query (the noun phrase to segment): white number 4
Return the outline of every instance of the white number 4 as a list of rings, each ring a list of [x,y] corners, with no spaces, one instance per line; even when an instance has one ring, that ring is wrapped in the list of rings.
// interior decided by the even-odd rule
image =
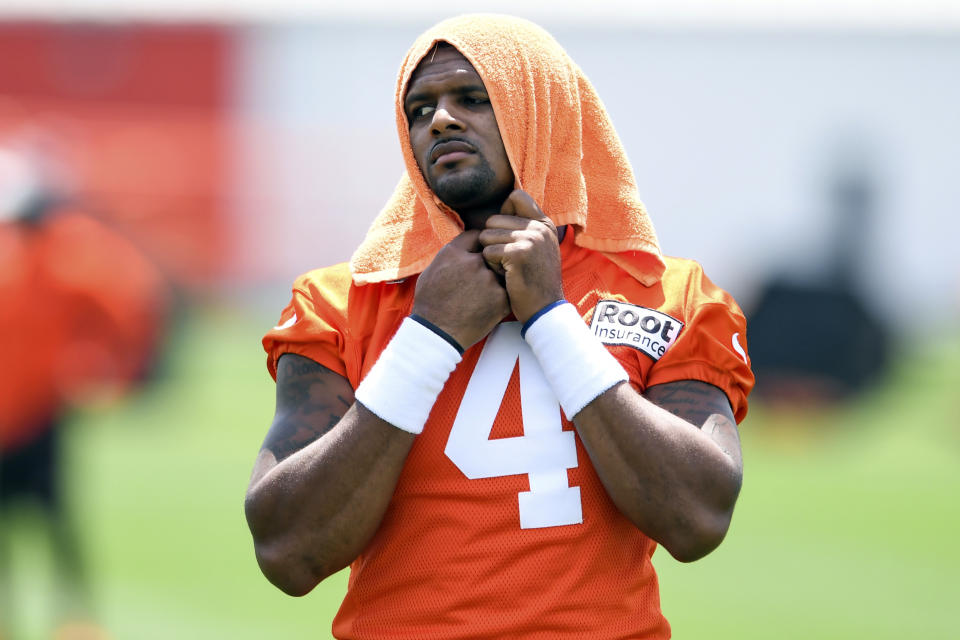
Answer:
[[[524,474],[528,474],[530,491],[518,493],[520,525],[522,529],[582,524],[580,487],[569,487],[567,470],[578,465],[573,431],[563,431],[559,403],[548,384],[536,358],[520,335],[520,322],[507,322],[499,325],[489,336],[469,381],[444,452],[468,478],[475,479]],[[515,366],[518,361],[521,404],[524,436],[492,439],[490,434]]]

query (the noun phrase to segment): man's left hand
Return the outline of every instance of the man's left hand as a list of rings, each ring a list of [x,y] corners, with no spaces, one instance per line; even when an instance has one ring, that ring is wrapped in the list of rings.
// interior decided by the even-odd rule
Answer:
[[[490,268],[505,278],[505,285],[513,313],[520,322],[526,322],[532,315],[545,306],[564,297],[561,278],[560,253],[556,226],[540,209],[532,197],[522,190],[513,191],[503,204],[500,214],[489,217],[484,230],[480,233],[479,240],[483,247],[483,257]]]

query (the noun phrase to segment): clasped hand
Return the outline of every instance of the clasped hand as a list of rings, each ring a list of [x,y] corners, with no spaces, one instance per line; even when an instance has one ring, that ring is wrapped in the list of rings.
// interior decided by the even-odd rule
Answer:
[[[537,311],[550,303],[563,298],[557,228],[527,193],[519,189],[513,191],[501,208],[501,212],[488,218],[484,230],[466,230],[441,249],[430,265],[419,277],[416,288],[413,312],[425,318],[451,335],[465,349],[484,338],[510,311],[523,323]]]

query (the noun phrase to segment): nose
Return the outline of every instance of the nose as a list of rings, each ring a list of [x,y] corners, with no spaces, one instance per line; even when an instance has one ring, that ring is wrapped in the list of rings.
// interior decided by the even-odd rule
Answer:
[[[450,130],[462,130],[465,128],[464,124],[457,116],[455,110],[451,109],[451,106],[447,100],[440,100],[433,113],[433,118],[431,122],[431,130],[434,135],[439,135]]]

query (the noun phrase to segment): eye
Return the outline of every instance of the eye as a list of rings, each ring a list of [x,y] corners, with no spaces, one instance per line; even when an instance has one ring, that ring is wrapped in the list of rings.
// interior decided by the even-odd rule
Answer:
[[[489,103],[489,98],[485,95],[467,95],[463,97],[463,102],[468,105],[473,106],[481,105]]]
[[[435,106],[426,104],[414,107],[411,111],[410,114],[411,119],[418,119],[427,116],[435,110]]]

